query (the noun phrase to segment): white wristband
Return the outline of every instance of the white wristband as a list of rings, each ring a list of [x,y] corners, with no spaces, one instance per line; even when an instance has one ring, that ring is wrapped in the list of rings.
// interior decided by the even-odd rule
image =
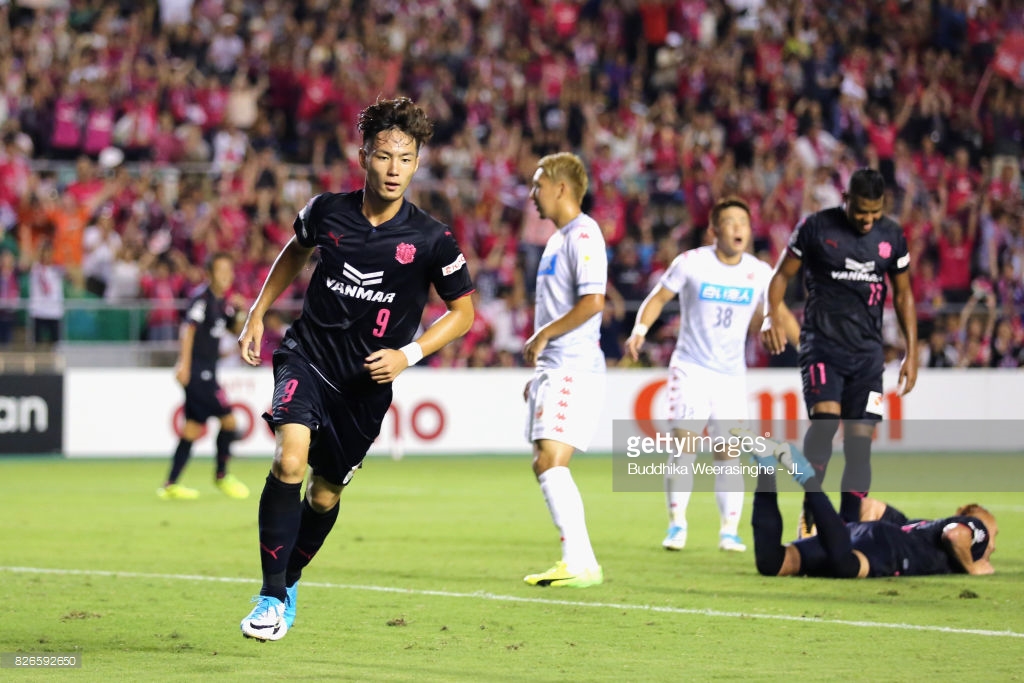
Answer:
[[[406,357],[408,366],[410,367],[422,360],[424,354],[421,347],[417,342],[413,341],[399,349]]]
[[[645,337],[650,327],[639,322],[637,322],[632,329],[631,336],[636,336]]]

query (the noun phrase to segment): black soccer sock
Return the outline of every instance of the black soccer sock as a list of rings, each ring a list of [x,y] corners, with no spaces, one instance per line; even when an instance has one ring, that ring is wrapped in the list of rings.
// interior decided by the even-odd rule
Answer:
[[[216,478],[220,479],[225,476],[227,469],[227,463],[231,456],[230,451],[230,445],[238,439],[237,431],[231,430],[221,429],[216,438]]]
[[[290,586],[300,579],[304,567],[308,565],[323,544],[334,525],[339,515],[340,504],[336,504],[330,511],[319,513],[313,509],[308,500],[303,498],[301,509],[301,523],[295,544],[288,561],[286,577],[286,586]]]
[[[826,472],[833,450],[832,441],[839,427],[839,415],[817,412],[810,417],[810,425],[804,437],[804,454],[816,473],[804,486],[806,490],[821,490]]]
[[[804,454],[814,470],[814,475],[803,484],[804,491],[822,492],[825,475],[833,450],[832,441],[839,427],[839,415],[829,413],[817,412],[810,416],[810,424],[804,438]],[[805,524],[809,529],[815,522],[813,512],[807,505],[806,500],[803,506]]]
[[[757,473],[755,492],[773,493],[777,493],[777,486],[775,471],[770,472],[766,469],[762,469],[759,465]]]
[[[870,436],[844,435],[844,443],[845,465],[842,478],[841,492],[840,517],[847,522],[859,522],[861,502],[868,494],[872,476],[870,459],[871,453],[871,440]]]
[[[782,544],[783,522],[778,506],[776,492],[760,491],[760,475],[757,489],[754,494],[751,520],[753,531],[756,567],[759,573],[766,576],[777,576],[783,565],[785,557],[785,548]]]
[[[193,442],[182,438],[179,441],[173,456],[171,468],[166,481],[167,484],[175,484],[190,459]]]
[[[859,558],[854,554],[849,532],[825,493],[806,491],[804,499],[805,508],[810,510],[814,516],[818,532],[817,536],[829,559],[835,578],[853,578],[858,575],[860,566]]]
[[[271,473],[267,476],[265,485],[260,500],[258,513],[260,553],[263,581],[260,595],[269,595],[284,601],[286,596],[285,578],[288,562],[299,530],[301,517],[301,483],[291,484],[283,483]]]

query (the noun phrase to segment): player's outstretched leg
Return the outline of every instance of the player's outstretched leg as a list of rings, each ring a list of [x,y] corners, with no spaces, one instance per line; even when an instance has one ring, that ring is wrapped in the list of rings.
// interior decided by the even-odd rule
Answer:
[[[730,434],[742,438],[752,439],[756,447],[751,454],[756,464],[766,467],[770,466],[777,470],[781,468],[791,475],[796,482],[802,486],[814,476],[815,470],[799,448],[793,443],[775,440],[744,427],[730,429]]]
[[[782,542],[783,522],[778,505],[775,473],[773,468],[763,467],[758,471],[756,488],[754,494],[751,517],[754,540],[755,563],[759,573],[766,576],[777,576],[783,565],[786,552]]]

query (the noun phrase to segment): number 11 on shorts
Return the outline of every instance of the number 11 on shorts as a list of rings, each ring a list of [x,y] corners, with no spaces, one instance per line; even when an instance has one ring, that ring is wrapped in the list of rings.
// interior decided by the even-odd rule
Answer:
[[[825,365],[822,361],[817,363],[812,363],[809,367],[809,377],[811,386],[825,385],[826,381],[826,376]],[[816,377],[816,370],[817,372],[817,380]]]

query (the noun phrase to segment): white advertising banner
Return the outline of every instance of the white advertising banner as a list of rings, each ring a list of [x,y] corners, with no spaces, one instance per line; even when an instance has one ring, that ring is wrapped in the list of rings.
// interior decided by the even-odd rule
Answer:
[[[414,368],[396,381],[395,400],[371,454],[399,456],[530,452],[523,433],[525,413],[523,390],[532,373],[527,369],[453,370]],[[904,398],[895,393],[896,374],[886,375],[882,425],[878,428],[877,450],[1021,450],[1024,440],[1015,429],[995,428],[1024,419],[1024,374],[1011,370],[922,370],[916,389]],[[69,369],[65,375],[64,410],[64,450],[68,456],[170,457],[177,442],[182,419],[183,392],[170,369]],[[611,452],[613,420],[637,420],[643,432],[666,431],[665,369],[610,370],[601,424],[590,451]],[[232,449],[239,456],[269,456],[274,448],[273,436],[260,415],[269,408],[273,387],[271,369],[224,368],[219,380],[239,417],[241,438]],[[754,429],[772,433],[775,438],[798,438],[797,420],[805,418],[799,372],[795,369],[749,371],[749,415]],[[195,454],[213,454],[217,423],[210,421],[207,434],[196,443]]]

